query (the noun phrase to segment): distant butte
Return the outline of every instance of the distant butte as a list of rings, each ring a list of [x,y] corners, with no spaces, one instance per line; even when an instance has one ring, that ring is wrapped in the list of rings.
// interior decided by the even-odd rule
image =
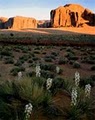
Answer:
[[[1,19],[0,17],[1,25],[0,24],[1,28],[6,29],[19,29],[32,28],[37,28],[37,23],[36,19],[27,17],[17,16],[15,17],[14,17],[7,19],[7,20],[6,22],[3,18]]]
[[[51,20],[51,26],[54,27],[79,27],[85,25],[83,24],[87,24],[91,26],[95,26],[95,14],[91,12],[92,11],[88,9],[81,6],[82,5],[74,4],[66,4],[65,6],[61,6],[56,9],[52,10],[51,10],[50,14]]]
[[[95,26],[95,14],[90,10],[81,6],[82,5],[76,4],[66,4],[65,6],[61,6],[53,10],[51,10],[50,15],[50,20],[37,20],[34,18],[24,17],[20,16],[12,17],[8,19],[9,18],[0,17],[0,29],[22,29],[31,28],[35,28],[39,27],[42,28],[55,27],[53,28],[59,27],[57,28],[62,27],[78,27],[91,26]]]

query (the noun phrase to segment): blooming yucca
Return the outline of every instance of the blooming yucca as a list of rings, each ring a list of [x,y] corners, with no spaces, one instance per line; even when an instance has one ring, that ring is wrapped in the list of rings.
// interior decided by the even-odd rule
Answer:
[[[25,112],[26,116],[25,114],[25,120],[28,120],[30,117],[32,110],[33,107],[31,103],[30,103],[26,105],[25,108]]]
[[[46,83],[46,87],[48,91],[51,87],[52,85],[52,79],[50,78],[48,78]]]
[[[19,81],[22,77],[22,72],[20,72],[22,71],[18,72],[18,79]]]
[[[85,85],[85,95],[86,97],[90,97],[91,90],[91,86],[92,85],[89,84]]]
[[[41,71],[40,65],[38,63],[36,66],[36,77],[40,77],[41,73],[40,71]]]
[[[77,89],[75,88],[72,89],[71,98],[71,105],[74,105],[74,107],[77,103]]]
[[[75,86],[78,87],[79,85],[80,80],[80,76],[79,72],[75,72]]]
[[[57,66],[56,67],[56,73],[58,74],[60,72],[60,68]]]

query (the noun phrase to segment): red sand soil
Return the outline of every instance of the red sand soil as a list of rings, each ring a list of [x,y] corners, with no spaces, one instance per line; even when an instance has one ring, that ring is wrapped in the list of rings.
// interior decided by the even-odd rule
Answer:
[[[77,33],[88,34],[95,35],[95,27],[91,27],[91,26],[84,25],[83,27],[78,27],[80,28],[74,27],[69,27],[55,28],[38,28],[32,29],[33,28],[28,29],[18,30],[13,29],[15,30],[11,29],[4,29],[0,30],[0,34],[3,33],[5,34],[9,32],[9,33],[11,32],[15,32],[19,33],[17,32],[22,33],[31,33],[29,34],[34,33],[38,34],[36,33],[41,34],[79,34]]]

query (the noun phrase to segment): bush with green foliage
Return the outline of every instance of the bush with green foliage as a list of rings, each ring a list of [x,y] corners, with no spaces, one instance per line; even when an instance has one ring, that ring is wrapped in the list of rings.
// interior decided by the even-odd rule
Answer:
[[[76,60],[73,64],[73,68],[80,68],[81,66],[79,62],[77,61]]]
[[[90,68],[92,69],[90,70],[95,71],[95,65]]]
[[[23,67],[16,67],[12,68],[13,69],[9,72],[14,76],[15,76],[19,73],[17,72],[24,71],[25,71],[25,68]]]
[[[18,81],[19,80],[9,81],[3,81],[2,85],[1,83],[0,86],[0,119],[4,120],[8,119],[6,120],[17,120],[15,119],[23,120],[24,114],[25,105],[29,103],[31,103],[33,105],[33,109],[34,108],[38,107],[37,108],[41,106],[49,106],[47,105],[51,103],[51,95],[49,91],[48,93],[48,91],[44,89],[44,84],[46,80],[44,78],[40,78],[34,77],[35,78],[25,77]]]

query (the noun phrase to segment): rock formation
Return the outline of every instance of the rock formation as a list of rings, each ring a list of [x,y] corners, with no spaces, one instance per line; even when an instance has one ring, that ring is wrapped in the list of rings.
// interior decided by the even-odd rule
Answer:
[[[38,28],[49,28],[50,26],[50,20],[38,20],[37,25]]]
[[[4,24],[8,19],[9,18],[1,17],[0,18],[0,28],[3,29],[4,28]]]
[[[15,17],[10,18],[6,21],[2,23],[4,24],[3,27],[5,29],[21,29],[32,28],[36,28],[37,26],[37,22],[34,18],[30,18],[26,17],[17,16]]]
[[[76,27],[78,27],[84,25],[82,24],[86,24],[94,26],[95,24],[95,14],[93,13],[89,10],[77,4],[66,4],[68,5],[58,7],[57,9],[51,10],[50,14],[51,20],[50,18],[51,22],[51,26],[54,27],[62,27],[64,26],[69,27],[73,27],[71,26]]]

